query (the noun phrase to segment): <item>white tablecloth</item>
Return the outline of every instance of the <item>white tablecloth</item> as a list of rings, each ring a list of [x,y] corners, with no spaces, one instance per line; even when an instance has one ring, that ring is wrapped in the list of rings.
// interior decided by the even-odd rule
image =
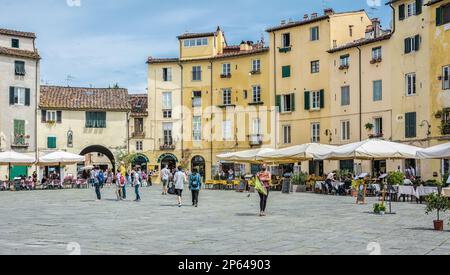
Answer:
[[[324,186],[322,185],[326,183],[324,182],[316,182],[315,186],[315,190],[316,189],[322,190],[324,188],[321,186]]]
[[[416,192],[416,197],[418,198],[427,196],[434,193],[438,193],[438,188],[436,187],[430,187],[418,186]]]
[[[398,195],[399,197],[403,195],[413,196],[417,196],[416,192],[413,186],[398,186]]]

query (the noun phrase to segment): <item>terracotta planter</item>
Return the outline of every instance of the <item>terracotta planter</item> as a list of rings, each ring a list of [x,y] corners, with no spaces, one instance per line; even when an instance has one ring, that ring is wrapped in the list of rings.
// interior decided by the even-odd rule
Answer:
[[[444,221],[440,220],[441,221],[434,221],[434,229],[437,231],[443,231],[444,229]]]

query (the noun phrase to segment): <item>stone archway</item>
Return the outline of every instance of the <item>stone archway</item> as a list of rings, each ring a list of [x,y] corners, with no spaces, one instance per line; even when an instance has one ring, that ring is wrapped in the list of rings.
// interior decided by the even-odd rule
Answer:
[[[93,145],[87,147],[80,152],[80,155],[86,155],[90,153],[100,153],[107,157],[111,163],[113,171],[115,171],[116,165],[115,157],[114,156],[112,152],[107,148],[103,146],[99,145]]]
[[[194,171],[192,170],[197,169],[200,174],[203,178],[206,176],[206,162],[203,156],[194,156],[191,161],[191,171]]]

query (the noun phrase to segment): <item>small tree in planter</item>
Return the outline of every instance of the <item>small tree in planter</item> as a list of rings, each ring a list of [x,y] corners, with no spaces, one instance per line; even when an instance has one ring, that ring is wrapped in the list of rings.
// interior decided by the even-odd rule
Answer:
[[[388,174],[387,181],[389,185],[403,185],[404,183],[405,176],[404,175],[402,172],[397,171],[395,172],[391,172]]]
[[[449,210],[450,205],[448,199],[440,194],[433,193],[426,197],[427,206],[426,209],[426,214],[428,215],[436,211],[437,213],[437,220],[434,221],[434,229],[438,231],[443,231],[444,227],[443,221],[440,218],[440,213]]]
[[[377,203],[375,204],[374,205],[374,213],[380,215],[384,215],[386,212],[386,207],[382,204]]]
[[[293,175],[291,180],[292,184],[293,185],[297,187],[296,190],[296,192],[306,192],[306,186],[308,179],[308,174],[303,172],[301,172]]]

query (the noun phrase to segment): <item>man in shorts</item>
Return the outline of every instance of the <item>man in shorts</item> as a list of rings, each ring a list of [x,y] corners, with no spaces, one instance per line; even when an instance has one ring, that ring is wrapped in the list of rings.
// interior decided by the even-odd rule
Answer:
[[[163,190],[162,195],[167,195],[167,189],[169,182],[171,173],[167,165],[163,168],[165,169],[162,169],[161,174],[160,176],[163,187]]]

